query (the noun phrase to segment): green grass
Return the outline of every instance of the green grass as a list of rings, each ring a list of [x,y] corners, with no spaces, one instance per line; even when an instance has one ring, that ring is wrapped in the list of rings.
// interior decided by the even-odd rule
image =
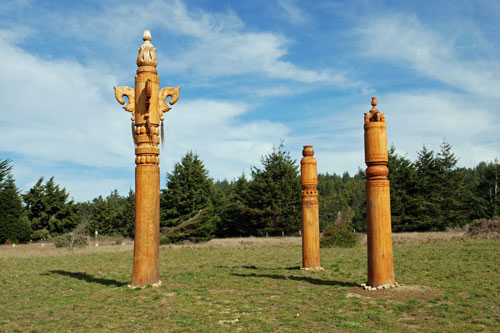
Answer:
[[[373,292],[361,290],[357,285],[366,281],[366,256],[364,247],[345,249],[321,249],[321,259],[325,272],[306,272],[298,270],[301,263],[301,246],[264,246],[208,248],[162,248],[161,253],[161,287],[132,290],[127,287],[132,269],[132,252],[81,254],[33,258],[0,258],[0,331],[120,331],[171,331],[175,332],[198,331],[299,332],[358,331],[396,332],[409,331],[500,331],[500,242],[496,240],[468,240],[419,244],[396,244],[394,248],[397,281],[404,284],[403,288]]]

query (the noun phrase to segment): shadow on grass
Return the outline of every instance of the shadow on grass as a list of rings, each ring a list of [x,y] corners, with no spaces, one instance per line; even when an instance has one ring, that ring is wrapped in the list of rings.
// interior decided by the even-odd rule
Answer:
[[[241,274],[233,273],[232,276],[245,277],[256,277],[283,280],[305,281],[306,282],[317,285],[329,285],[333,286],[352,287],[357,287],[358,284],[350,282],[337,281],[333,280],[325,280],[314,278],[308,277],[288,276],[269,274],[257,274],[253,273],[249,274]]]
[[[42,275],[57,274],[74,278],[87,282],[92,283],[98,283],[107,286],[114,286],[119,287],[126,286],[128,283],[121,282],[116,280],[112,279],[97,278],[89,274],[88,274],[81,272],[71,272],[60,270],[52,270],[47,273],[42,273]]]
[[[217,268],[227,268],[231,269],[238,268],[253,270],[269,271],[270,270],[300,270],[301,267],[299,266],[285,267],[286,268],[278,267],[273,268],[267,267],[258,267],[254,265],[233,266],[230,266],[218,265]]]

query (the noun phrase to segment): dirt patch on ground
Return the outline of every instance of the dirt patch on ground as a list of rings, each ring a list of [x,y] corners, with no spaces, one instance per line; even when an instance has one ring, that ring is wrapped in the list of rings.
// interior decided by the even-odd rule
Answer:
[[[442,296],[443,292],[442,290],[427,286],[411,285],[403,285],[396,288],[385,289],[374,291],[365,290],[361,287],[351,287],[346,297],[355,297],[369,299],[385,299],[396,302],[401,303],[407,302],[409,300],[429,301]]]

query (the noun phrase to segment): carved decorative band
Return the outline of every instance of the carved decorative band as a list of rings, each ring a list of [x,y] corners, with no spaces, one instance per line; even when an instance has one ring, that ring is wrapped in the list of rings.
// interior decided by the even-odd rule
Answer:
[[[369,165],[367,169],[366,170],[366,175],[368,178],[377,177],[384,177],[388,175],[389,171],[388,167],[385,165],[381,164],[377,164],[375,165]]]
[[[364,124],[364,129],[367,130],[373,130],[382,129],[386,129],[385,116],[384,119],[380,119],[376,121],[371,121]]]
[[[138,74],[145,72],[151,72],[155,74],[159,73],[158,72],[157,69],[153,66],[139,66],[136,72]]]
[[[146,134],[148,133],[148,129],[144,126],[136,126],[135,130],[135,134],[137,135]],[[156,126],[152,126],[151,129],[152,134],[157,135],[161,134],[160,133],[160,129]]]
[[[302,196],[318,196],[318,191],[316,190],[302,190]]]
[[[139,147],[135,149],[135,155],[139,157],[143,155],[147,156],[149,155],[158,156],[160,153],[160,149],[156,147],[152,147],[144,146],[143,147]]]
[[[389,180],[385,179],[368,179],[366,183],[367,188],[374,187],[385,187],[389,188],[390,187],[390,183]]]
[[[319,203],[318,200],[312,200],[310,201],[306,201],[302,203],[302,207],[305,208],[313,208],[318,207]]]
[[[140,156],[136,157],[135,162],[137,165],[142,164],[148,164],[159,165],[160,161],[159,157],[155,156],[151,156],[150,155],[146,156]]]

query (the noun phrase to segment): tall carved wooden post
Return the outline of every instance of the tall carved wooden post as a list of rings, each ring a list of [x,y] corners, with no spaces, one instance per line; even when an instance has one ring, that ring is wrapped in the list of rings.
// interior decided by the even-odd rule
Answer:
[[[320,263],[319,236],[319,216],[318,193],[316,189],[317,183],[317,160],[313,157],[314,151],[312,146],[308,145],[303,148],[302,152],[303,156],[301,163],[302,204],[302,227],[303,269],[308,270],[321,270]]]
[[[375,96],[372,99],[372,108],[369,112],[364,114],[364,125],[365,161],[367,165],[366,173],[367,179],[366,184],[367,206],[367,241],[368,263],[368,286],[377,287],[390,285],[391,286],[395,284],[393,257],[391,225],[390,192],[390,188],[389,181],[387,177],[389,171],[387,167],[388,160],[387,141],[385,117],[383,113],[379,112],[376,108],[377,102]]]
[[[143,36],[144,42],[139,49],[137,60],[137,75],[135,79],[135,89],[125,86],[115,87],[115,97],[120,104],[125,104],[124,96],[128,97],[128,102],[123,108],[132,113],[132,134],[135,145],[136,162],[135,177],[136,196],[135,219],[134,259],[131,287],[142,287],[148,284],[157,285],[161,283],[159,279],[159,232],[160,200],[159,139],[160,131],[163,142],[163,113],[168,111],[172,108],[166,104],[166,99],[170,97],[169,104],[173,105],[179,97],[179,87],[175,88],[169,87],[159,90],[159,79],[156,68],[157,62],[156,49],[151,43],[151,33],[146,29]]]

